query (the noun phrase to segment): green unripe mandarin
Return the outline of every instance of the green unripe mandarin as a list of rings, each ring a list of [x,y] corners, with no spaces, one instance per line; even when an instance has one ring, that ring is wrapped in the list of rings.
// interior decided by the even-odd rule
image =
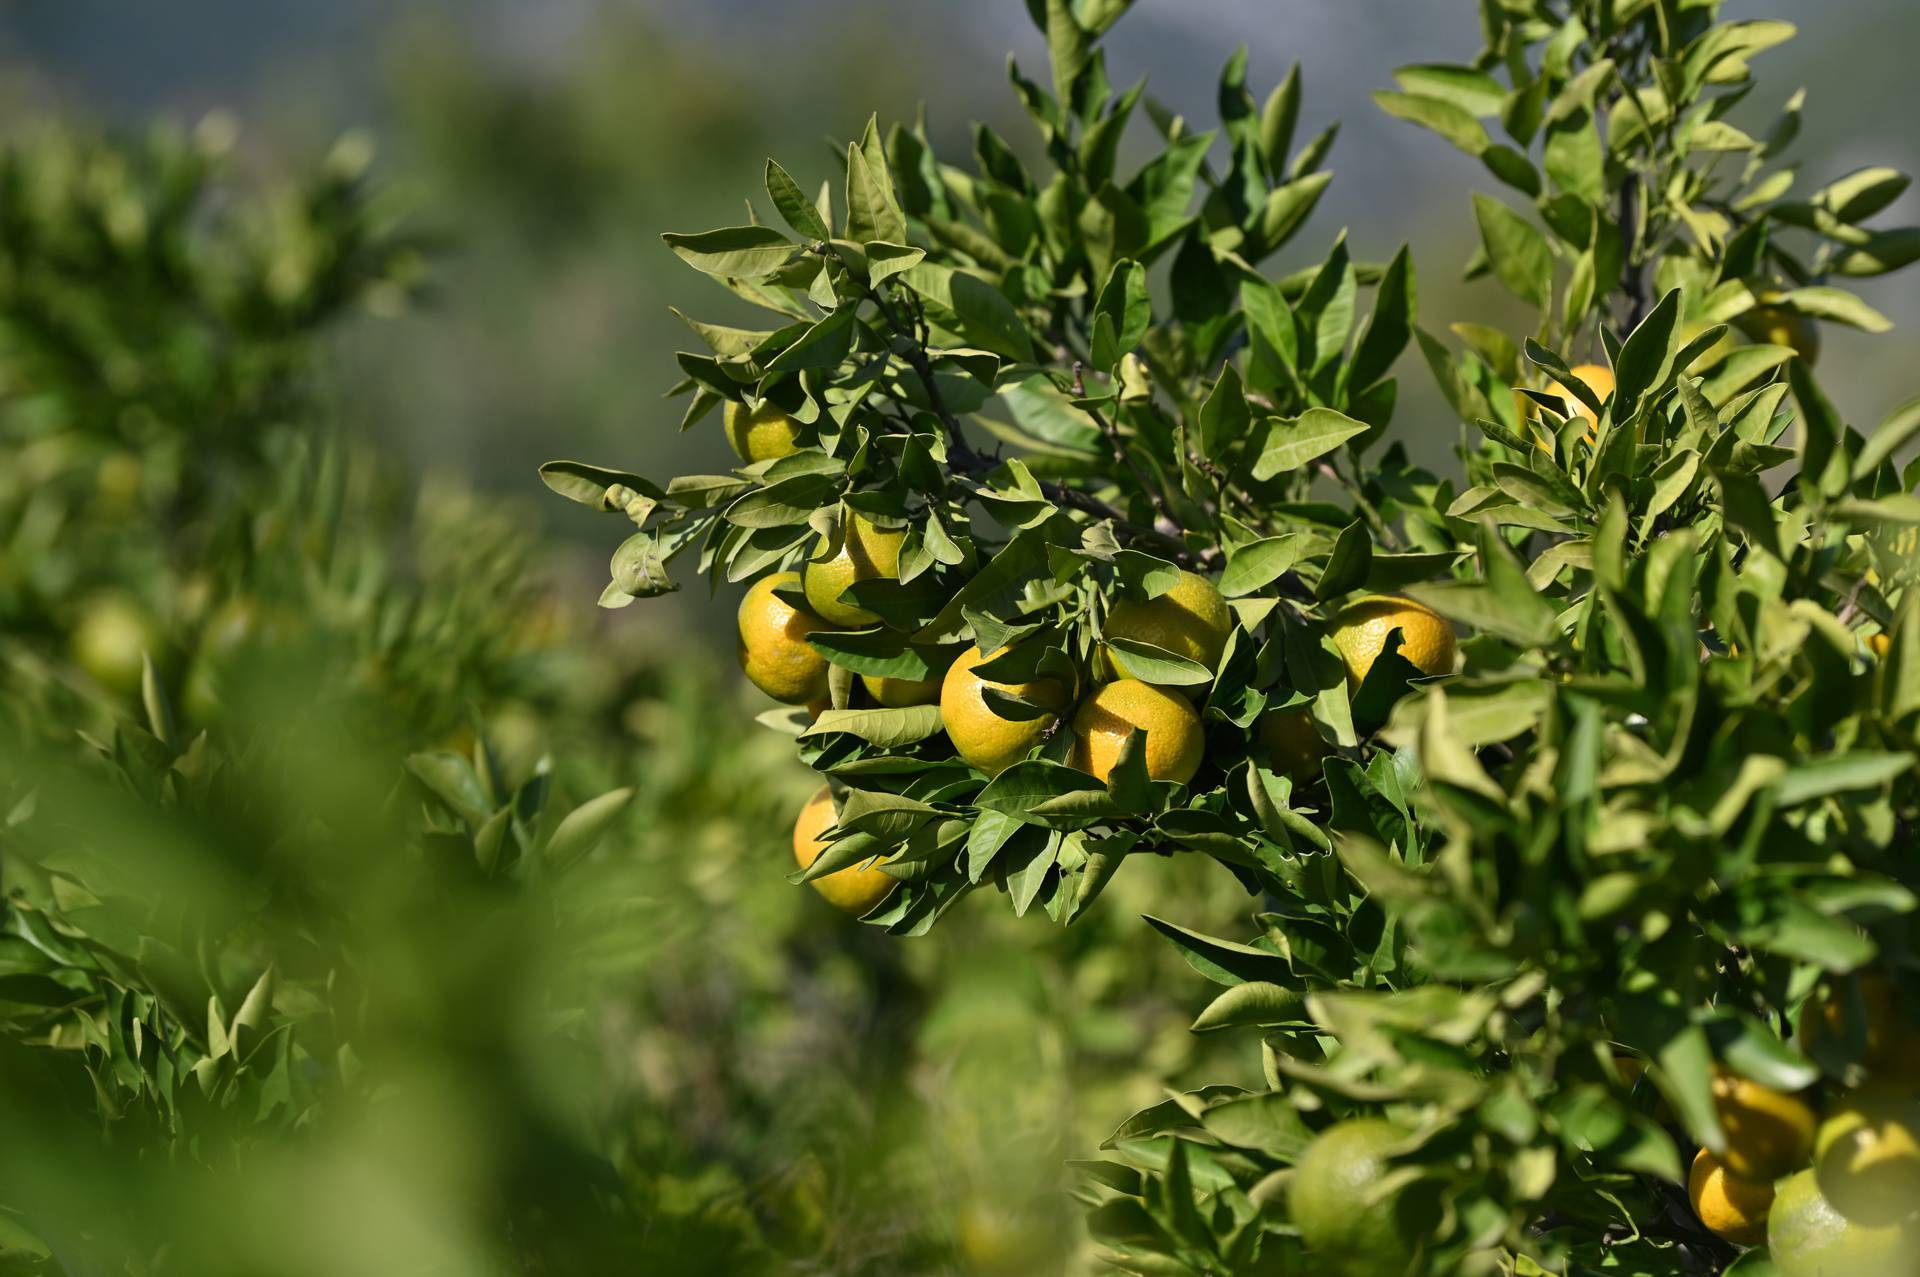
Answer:
[[[1820,1192],[1815,1170],[1804,1170],[1781,1182],[1768,1217],[1767,1238],[1772,1261],[1780,1277],[1912,1277],[1920,1268],[1920,1231],[1911,1223],[1876,1227],[1849,1220]]]
[[[1411,1277],[1439,1213],[1433,1196],[1414,1183],[1380,1196],[1376,1188],[1391,1169],[1387,1153],[1405,1139],[1406,1131],[1383,1119],[1363,1118],[1342,1121],[1317,1137],[1296,1165],[1289,1190],[1290,1215],[1317,1266],[1314,1271],[1333,1277]]]
[[[1867,1087],[1834,1102],[1816,1135],[1814,1166],[1820,1191],[1835,1208],[1854,1222],[1870,1225],[1891,1225],[1920,1212],[1920,1097],[1894,1087]]]
[[[140,688],[145,657],[150,653],[157,658],[162,637],[156,623],[141,605],[126,595],[102,593],[85,603],[70,635],[70,648],[74,663],[95,680],[115,692],[130,693]]]
[[[798,451],[800,427],[790,416],[769,401],[764,401],[756,408],[749,409],[744,403],[729,401],[723,409],[723,423],[728,442],[743,461],[750,463],[780,458]]]

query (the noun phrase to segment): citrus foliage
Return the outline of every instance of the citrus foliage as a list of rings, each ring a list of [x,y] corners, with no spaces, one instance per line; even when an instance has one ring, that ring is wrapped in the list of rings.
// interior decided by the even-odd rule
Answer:
[[[776,317],[774,329],[746,330],[690,321],[708,351],[681,355],[688,426],[778,407],[805,445],[726,475],[680,477],[660,486],[636,474],[559,461],[543,470],[550,487],[641,525],[615,556],[609,606],[673,588],[667,564],[689,553],[701,570],[735,582],[798,568],[805,585],[771,592],[827,624],[806,639],[828,662],[829,704],[819,713],[773,711],[767,720],[799,735],[802,757],[845,789],[840,837],[810,873],[829,873],[888,849],[902,887],[871,920],[915,934],[982,881],[1006,886],[1019,913],[1037,905],[1063,921],[1084,910],[1128,852],[1195,847],[1222,860],[1251,887],[1267,881],[1296,842],[1324,847],[1324,835],[1289,806],[1289,784],[1256,761],[1253,726],[1269,703],[1310,706],[1334,742],[1357,743],[1342,665],[1302,606],[1434,573],[1447,559],[1405,549],[1374,554],[1365,516],[1311,497],[1321,471],[1360,491],[1356,466],[1398,394],[1388,370],[1411,334],[1414,280],[1404,252],[1385,268],[1357,265],[1339,242],[1319,268],[1274,282],[1258,266],[1294,235],[1325,185],[1330,130],[1295,149],[1298,73],[1256,106],[1240,59],[1226,72],[1224,129],[1196,133],[1137,88],[1114,94],[1095,38],[1126,6],[1112,6],[1088,22],[1057,16],[1053,89],[1013,74],[1041,133],[1051,172],[1033,173],[984,125],[970,172],[940,162],[921,127],[869,130],[849,148],[845,183],[809,199],[779,163],[767,166],[768,203],[792,234],[759,223],[667,239],[684,260]],[[1214,745],[1156,779],[1147,760],[1160,746],[1120,735],[1102,784],[1071,765],[1074,717],[1033,689],[1043,683],[1093,695],[1096,667],[1124,674],[1205,707]],[[930,688],[971,647],[994,656],[979,666],[985,709],[936,704]],[[1157,155],[1130,177],[1117,170],[1122,133],[1138,118],[1161,138]],[[884,705],[861,679],[924,681],[925,704]],[[1388,661],[1362,703],[1384,709],[1411,667]],[[1157,266],[1169,272],[1173,312],[1156,317],[1146,277]],[[1216,173],[1206,152],[1220,137],[1232,141],[1231,167]],[[1364,276],[1376,299],[1370,323],[1355,314]],[[1396,448],[1379,473],[1414,474]]]
[[[160,130],[140,146],[51,130],[0,156],[0,376],[11,390],[0,418],[0,1101],[10,1138],[0,1160],[0,1272],[261,1270],[266,1253],[187,1217],[304,1136],[338,1137],[340,1114],[381,1094],[380,1021],[420,1017],[422,989],[386,981],[412,933],[439,945],[443,979],[472,977],[435,918],[489,890],[548,900],[633,795],[621,789],[582,804],[555,799],[552,769],[526,741],[445,749],[476,706],[550,699],[549,656],[519,522],[443,485],[427,484],[413,513],[396,514],[393,471],[324,427],[315,382],[320,337],[362,303],[384,311],[405,298],[418,252],[373,205],[360,180],[364,151],[346,143],[310,178],[258,198],[241,197],[219,163],[227,132],[215,122],[191,138]],[[539,909],[490,907],[497,925],[527,926]],[[528,1157],[554,1157],[562,1141],[521,1134]],[[97,1215],[103,1195],[123,1204],[111,1227]]]
[[[1173,951],[1117,942],[1144,901],[1204,911],[1212,884],[1138,877],[1122,911],[1062,934],[977,915],[922,946],[848,946],[831,910],[760,869],[787,851],[793,812],[811,787],[783,739],[756,729],[693,647],[588,631],[547,590],[527,511],[512,501],[417,477],[386,449],[332,423],[331,339],[366,309],[387,312],[418,266],[381,193],[341,169],[353,148],[281,186],[242,181],[218,157],[223,129],[137,143],[55,132],[3,153],[16,184],[0,193],[15,248],[0,287],[31,278],[99,343],[90,357],[55,365],[0,333],[0,626],[0,1274],[16,1275],[602,1271],[735,1272],[1057,1271],[1083,1248],[1057,1167],[1157,1076],[1218,1052],[1183,1032]],[[191,160],[170,228],[77,270],[52,246],[138,196],[164,155]],[[300,318],[256,327],[228,306],[285,255],[342,266]],[[6,190],[64,190],[44,225]],[[327,230],[268,211],[312,206]]]
[[[759,330],[688,321],[707,350],[680,356],[688,428],[773,406],[794,424],[793,452],[667,483],[570,461],[544,468],[549,487],[638,526],[614,557],[609,607],[671,589],[674,560],[733,583],[799,570],[809,585],[772,592],[825,623],[805,638],[828,662],[828,706],[769,712],[838,795],[838,823],[806,877],[868,864],[900,881],[866,921],[915,935],[982,883],[1064,922],[1082,916],[1129,855],[1198,851],[1265,899],[1250,943],[1150,920],[1220,992],[1195,1031],[1258,1030],[1269,1089],[1186,1092],[1129,1119],[1081,1174],[1092,1228],[1116,1266],[1138,1273],[1764,1271],[1750,1218],[1701,1221],[1687,1206],[1685,1145],[1743,1179],[1739,1200],[1808,1164],[1826,1091],[1861,1084],[1875,1049],[1914,1017],[1920,650],[1913,404],[1864,434],[1843,421],[1812,375],[1818,324],[1887,325],[1836,281],[1911,263],[1916,232],[1867,227],[1908,179],[1872,168],[1793,199],[1797,99],[1762,138],[1728,119],[1754,89],[1749,62],[1793,33],[1781,22],[1719,22],[1715,3],[1502,0],[1479,7],[1487,46],[1473,65],[1404,67],[1379,104],[1464,148],[1525,201],[1474,195],[1482,248],[1469,265],[1539,313],[1529,334],[1457,324],[1458,352],[1420,320],[1409,255],[1367,266],[1340,239],[1317,269],[1274,280],[1262,268],[1318,198],[1331,131],[1297,151],[1298,73],[1258,103],[1239,56],[1222,73],[1219,130],[1197,133],[1138,89],[1113,93],[1098,40],[1127,3],[1032,3],[1054,61],[1048,85],[1011,73],[1047,161],[1038,173],[983,127],[968,168],[935,157],[925,127],[869,127],[816,198],[769,162],[767,222],[666,237],[684,261],[775,318]],[[1391,441],[1396,359],[1413,343],[1462,423],[1459,479],[1431,474]],[[1783,1210],[1897,1255],[1911,1221],[1856,1221],[1794,1189]],[[931,680],[951,665],[966,695],[920,704],[876,704],[855,676]],[[1877,987],[1885,1011],[1796,1045],[1793,1023]],[[1138,114],[1159,139],[1141,170],[1119,174],[1116,141]],[[1203,578],[1231,619],[1216,647],[1193,599]],[[1090,713],[1113,719],[1110,762],[1072,729]],[[1137,712],[1149,692],[1184,711]],[[1186,621],[1142,624],[1171,603]]]

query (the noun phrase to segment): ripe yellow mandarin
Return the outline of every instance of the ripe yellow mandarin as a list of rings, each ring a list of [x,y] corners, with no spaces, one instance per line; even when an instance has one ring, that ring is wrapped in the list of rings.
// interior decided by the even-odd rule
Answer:
[[[1289,776],[1298,784],[1310,783],[1320,777],[1324,757],[1330,752],[1330,747],[1320,734],[1306,708],[1267,711],[1261,718],[1257,728],[1258,741],[1267,754],[1269,764],[1275,772]]]
[[[1578,417],[1588,422],[1587,441],[1591,444],[1595,438],[1593,427],[1598,418],[1591,408],[1569,391],[1565,384],[1555,379],[1549,379],[1542,391],[1563,400],[1567,417]],[[1571,367],[1570,372],[1603,402],[1614,392],[1616,384],[1613,372],[1603,365],[1584,364]],[[1516,389],[1512,392],[1516,408],[1523,420],[1538,421],[1541,409],[1537,401]],[[1541,450],[1552,453],[1554,449],[1550,439],[1541,438],[1536,441]],[[1557,422],[1549,421],[1542,424],[1549,430],[1557,429]]]
[[[1350,686],[1358,687],[1382,651],[1391,632],[1397,629],[1403,634],[1398,654],[1429,677],[1453,672],[1457,647],[1451,625],[1431,610],[1413,600],[1399,596],[1375,596],[1358,601],[1342,611],[1333,624],[1332,637],[1345,662]]]
[[[1070,700],[1069,690],[1054,678],[1040,678],[1017,684],[992,683],[973,672],[975,667],[1004,653],[1004,647],[987,656],[976,645],[957,658],[943,679],[940,698],[942,722],[959,756],[988,776],[994,776],[1025,757],[1047,734]],[[1015,720],[999,717],[985,701],[981,690],[988,686],[1047,707],[1054,712],[1033,719]]]
[[[1233,617],[1222,595],[1208,578],[1185,570],[1171,590],[1148,601],[1122,599],[1111,608],[1104,627],[1105,638],[1138,641],[1195,661],[1214,671],[1218,666],[1233,625]],[[1137,677],[1123,653],[1108,647],[1106,654],[1114,673],[1125,678]]]
[[[1817,1133],[1814,1166],[1822,1194],[1848,1219],[1872,1226],[1895,1224],[1920,1212],[1920,1096],[1887,1087],[1868,1087],[1846,1096],[1835,1103]]]
[[[875,579],[897,578],[900,552],[905,529],[886,529],[878,527],[864,515],[856,513],[843,522],[843,538],[839,551],[827,559],[807,562],[804,571],[805,594],[813,610],[832,625],[861,628],[879,623],[879,615],[839,598],[853,583]]]
[[[1571,375],[1583,384],[1604,404],[1616,388],[1616,377],[1610,368],[1596,364],[1583,364],[1570,367]],[[1546,388],[1548,392],[1560,396],[1566,401],[1570,413],[1592,422],[1597,422],[1597,416],[1591,408],[1572,393],[1565,384],[1556,379],[1550,379]]]
[[[866,915],[897,886],[898,881],[871,863],[859,863],[812,880],[811,885],[830,903],[856,917]],[[823,786],[801,809],[793,830],[793,848],[796,861],[802,870],[808,868],[831,844],[820,840],[819,835],[839,819],[829,789]]]
[[[1701,1148],[1692,1166],[1688,1182],[1689,1198],[1696,1215],[1704,1226],[1727,1241],[1743,1246],[1757,1245],[1765,1240],[1768,1212],[1775,1195],[1771,1183],[1746,1181],[1729,1174],[1723,1164],[1708,1150]]]
[[[1813,1149],[1815,1114],[1799,1097],[1779,1092],[1721,1069],[1712,1080],[1712,1093],[1728,1146],[1721,1160],[1732,1173],[1746,1180],[1770,1182],[1806,1164]]]
[[[1102,686],[1078,708],[1072,726],[1075,738],[1072,765],[1105,781],[1118,759],[1120,749],[1135,728],[1145,730],[1146,771],[1152,779],[1185,783],[1193,777],[1202,759],[1204,740],[1199,717],[1185,697],[1138,680],[1124,679]]]
[[[1769,1213],[1767,1242],[1770,1259],[1781,1277],[1911,1277],[1920,1267],[1920,1230],[1911,1225],[1870,1226],[1850,1220],[1822,1195],[1814,1170],[1802,1170],[1777,1186],[1775,1201]]]
[[[1787,347],[1809,366],[1817,362],[1821,351],[1822,337],[1817,321],[1810,317],[1774,304],[1765,304],[1755,307],[1733,321],[1756,343]]]
[[[822,621],[789,605],[775,594],[775,588],[799,584],[799,574],[789,571],[769,575],[756,582],[745,594],[738,613],[738,657],[748,680],[774,699],[795,705],[824,699],[827,693],[828,661],[805,640],[808,633],[827,628]]]
[[[723,410],[723,423],[728,441],[738,456],[748,463],[780,458],[798,451],[800,425],[770,401],[764,401],[756,408],[750,409],[743,403],[728,401]]]
[[[859,679],[875,702],[883,707],[899,708],[932,703],[939,698],[943,681],[941,676],[936,675],[923,680],[916,680],[898,677],[868,675],[862,674]]]

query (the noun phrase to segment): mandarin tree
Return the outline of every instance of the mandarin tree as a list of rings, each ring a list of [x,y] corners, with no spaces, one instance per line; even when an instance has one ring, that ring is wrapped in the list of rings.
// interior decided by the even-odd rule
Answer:
[[[1422,320],[1409,253],[1357,257],[1341,235],[1311,270],[1269,272],[1326,187],[1331,128],[1299,146],[1300,70],[1257,98],[1243,52],[1221,74],[1218,126],[1201,132],[1138,87],[1115,93],[1100,42],[1129,0],[1029,0],[1053,61],[1047,82],[1010,72],[1037,133],[1029,159],[984,125],[966,165],[936,155],[927,127],[870,123],[814,196],[776,161],[747,224],[665,238],[681,259],[769,317],[759,329],[689,321],[704,350],[679,355],[684,424],[778,422],[793,441],[726,474],[667,479],[561,461],[542,472],[558,493],[632,520],[602,602],[615,607],[672,589],[676,559],[792,608],[826,668],[827,702],[763,714],[827,780],[833,823],[795,829],[806,881],[879,872],[898,886],[843,901],[894,935],[918,935],[979,886],[1069,923],[1138,855],[1211,859],[1259,898],[1252,934],[1230,938],[1148,918],[1219,991],[1193,1025],[1258,1043],[1263,1084],[1184,1091],[1126,1120],[1078,1174],[1102,1258],[1131,1273],[1713,1273],[1920,1272],[1909,1056],[1915,1005],[1920,629],[1914,541],[1920,400],[1864,433],[1846,424],[1813,375],[1821,326],[1889,327],[1845,282],[1901,269],[1920,255],[1920,230],[1870,226],[1908,179],[1873,167],[1797,192],[1798,94],[1758,133],[1753,61],[1794,34],[1779,21],[1720,21],[1718,0],[1491,0],[1478,6],[1484,46],[1470,64],[1403,66],[1377,104],[1479,159],[1503,191],[1462,201],[1481,238],[1465,274],[1497,284],[1531,316],[1523,332]],[[1456,470],[1434,474],[1394,441],[1403,351],[1459,421]],[[1120,165],[1129,128],[1153,138],[1145,164]],[[929,690],[884,698],[872,679]]]

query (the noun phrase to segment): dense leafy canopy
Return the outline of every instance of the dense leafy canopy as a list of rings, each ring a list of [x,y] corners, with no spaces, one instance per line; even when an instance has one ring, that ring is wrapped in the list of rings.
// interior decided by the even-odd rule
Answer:
[[[1326,1272],[1287,1210],[1292,1166],[1337,1118],[1388,1116],[1390,1177],[1438,1204],[1411,1242],[1423,1271],[1717,1272],[1738,1253],[1684,1210],[1683,1141],[1723,1154],[1730,1138],[1715,1079],[1732,1073],[1779,1094],[1860,1081],[1867,1042],[1858,1031],[1797,1044],[1789,1031],[1810,997],[1847,1000],[1892,973],[1892,1018],[1912,1015],[1920,709],[1920,463],[1906,463],[1920,409],[1906,404],[1868,433],[1844,422],[1813,376],[1819,324],[1888,325],[1837,281],[1899,269],[1916,257],[1916,231],[1868,226],[1908,179],[1868,168],[1799,197],[1789,162],[1800,97],[1760,136],[1732,122],[1755,88],[1749,63],[1794,33],[1783,22],[1720,22],[1714,0],[1496,0],[1479,6],[1486,47],[1471,65],[1403,67],[1378,105],[1481,159],[1506,193],[1471,197],[1482,246],[1470,264],[1538,314],[1528,334],[1455,324],[1458,349],[1421,319],[1409,254],[1369,264],[1338,238],[1318,268],[1275,280],[1261,264],[1299,232],[1325,185],[1332,129],[1298,146],[1299,68],[1260,103],[1242,53],[1221,74],[1219,127],[1199,132],[1138,88],[1114,92],[1099,40],[1127,3],[1030,3],[1053,57],[1049,84],[1011,68],[1043,168],[982,126],[968,167],[937,157],[924,126],[868,127],[815,196],[769,161],[765,222],[665,237],[673,253],[770,317],[758,330],[687,321],[705,349],[679,356],[690,429],[732,404],[784,413],[799,427],[789,448],[722,475],[649,478],[567,461],[545,468],[551,488],[637,525],[614,557],[609,607],[671,589],[676,559],[729,583],[831,560],[860,526],[899,533],[897,564],[853,577],[836,596],[879,620],[806,637],[830,664],[826,705],[769,712],[839,796],[839,832],[809,878],[879,858],[901,885],[865,920],[913,936],[981,884],[1064,922],[1083,916],[1130,856],[1199,852],[1263,898],[1255,934],[1236,941],[1149,919],[1220,992],[1194,1030],[1259,1032],[1269,1089],[1185,1092],[1128,1120],[1082,1176],[1093,1229],[1118,1267],[1142,1273]],[[876,705],[858,677],[935,678],[970,645],[1002,686],[1048,677],[1084,696],[1120,671],[1190,698],[1205,728],[1205,757],[1189,781],[1152,779],[1138,732],[1102,780],[1075,766],[1072,715],[1003,689],[985,701],[1007,723],[1043,723],[1027,757],[989,775],[956,754],[943,704]],[[1217,661],[1116,633],[1121,611],[1168,598],[1189,572],[1213,578],[1233,617]],[[1387,595],[1457,627],[1460,659],[1437,671],[1401,656],[1402,628],[1350,679],[1339,639],[1351,607]],[[1415,347],[1462,425],[1457,478],[1430,473],[1391,440],[1400,355]],[[1275,710],[1306,714],[1323,757],[1305,774],[1267,747],[1260,725]],[[1152,157],[1129,175],[1118,169],[1125,129],[1152,132]]]

